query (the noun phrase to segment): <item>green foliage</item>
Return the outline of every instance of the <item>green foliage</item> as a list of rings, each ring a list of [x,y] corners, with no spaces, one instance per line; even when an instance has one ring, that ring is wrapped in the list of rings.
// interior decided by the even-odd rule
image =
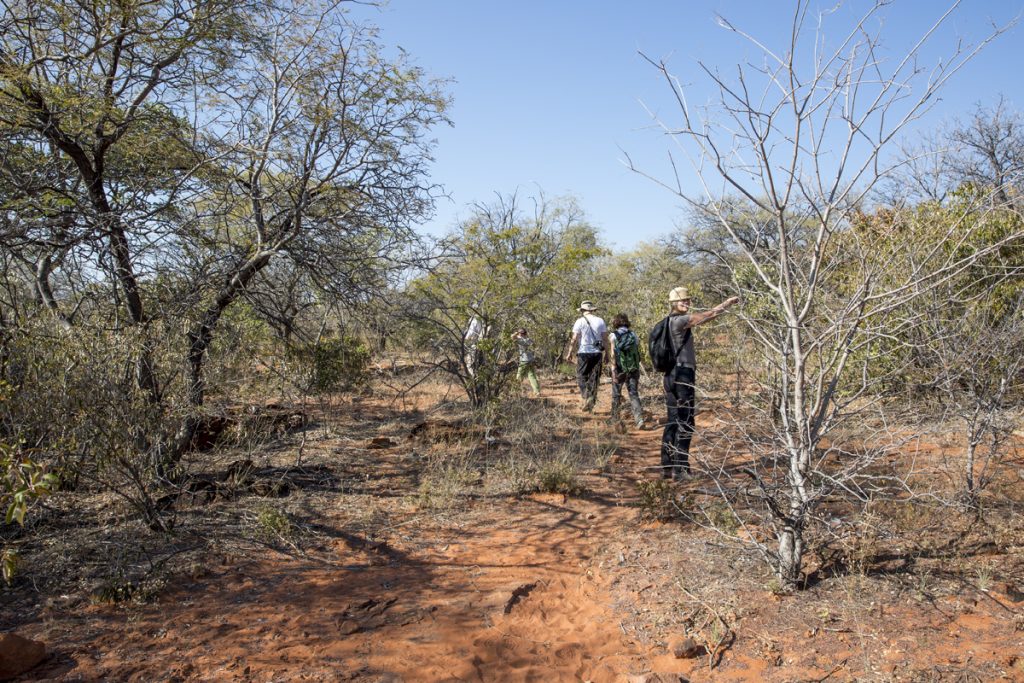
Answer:
[[[17,573],[21,564],[20,554],[12,548],[4,548],[0,553],[0,576],[6,584],[10,585]]]
[[[76,461],[104,461],[134,451],[131,426],[145,424],[150,418],[159,419],[135,389],[130,377],[124,375],[134,353],[145,341],[141,330],[131,329],[113,332],[82,325],[65,332],[44,318],[24,326],[6,346],[9,362],[6,367],[6,379],[10,388],[10,399],[0,404],[0,423],[6,431],[30,447],[39,460],[56,470],[64,467],[73,471]],[[158,363],[165,349],[155,344]]]
[[[661,479],[637,481],[637,485],[640,496],[639,506],[641,518],[660,521],[668,521],[678,516],[680,512],[676,500],[676,488],[671,481]]]
[[[260,540],[266,542],[272,542],[276,540],[287,540],[291,538],[295,531],[290,518],[287,513],[280,509],[269,505],[265,505],[258,508],[255,523],[255,536]]]
[[[721,532],[734,537],[738,532],[740,528],[740,522],[736,515],[727,503],[723,501],[714,501],[703,507],[702,511],[711,526]]]
[[[23,525],[26,514],[32,501],[56,491],[59,483],[56,476],[47,472],[44,467],[28,458],[19,448],[6,444],[0,443],[0,508],[4,508],[4,522],[9,525],[13,522]]]
[[[855,376],[863,372],[877,381],[876,392],[935,385],[938,377],[947,373],[951,359],[973,364],[975,381],[989,375],[995,385],[1008,355],[1001,352],[1003,331],[1013,327],[1024,292],[1024,223],[1018,210],[992,205],[990,191],[971,184],[964,184],[943,203],[931,201],[903,210],[882,209],[859,216],[852,226],[851,233],[838,240],[837,249],[844,249],[844,243],[857,238],[870,243],[871,268],[882,275],[876,285],[883,288],[901,282],[909,273],[920,272],[923,280],[920,293],[907,305],[886,311],[874,327],[900,332],[877,335],[854,349],[848,371]],[[923,276],[946,267],[952,271],[942,279],[928,280]],[[845,281],[857,282],[854,272],[857,263],[846,265]]]
[[[308,388],[312,393],[317,394],[352,388],[365,382],[371,358],[369,350],[363,341],[347,335],[339,338],[329,339],[309,344],[293,345],[289,351],[290,356],[301,364],[308,373]]]
[[[1024,289],[1024,278],[1019,275],[1024,266],[1024,218],[1019,211],[1012,208],[991,207],[988,202],[991,190],[969,183],[958,188],[948,205],[939,210],[934,218],[942,225],[954,224],[959,228],[953,239],[944,241],[943,246],[950,257],[958,261],[970,261],[970,266],[958,280],[957,294],[960,301],[977,301],[972,312],[998,322],[1007,316],[1017,313]],[[961,234],[966,239],[956,239]]]
[[[618,313],[625,313],[630,319],[633,329],[639,337],[641,356],[644,362],[649,362],[646,345],[646,335],[653,326],[668,313],[668,293],[673,287],[690,283],[690,288],[696,297],[700,295],[693,285],[696,272],[693,268],[684,264],[663,245],[643,243],[631,251],[609,256],[596,265],[591,281],[596,289],[592,297],[601,304],[606,322],[610,325],[612,317]]]
[[[166,581],[161,577],[149,576],[138,579],[129,579],[120,571],[115,571],[103,581],[99,587],[91,594],[92,603],[105,604],[118,604],[123,603],[146,604],[155,600],[166,587]]]
[[[445,255],[432,270],[410,284],[405,296],[410,304],[403,313],[420,347],[437,349],[440,364],[461,382],[474,406],[484,406],[503,392],[515,367],[515,345],[509,335],[520,327],[528,327],[540,360],[553,361],[563,352],[579,298],[592,280],[589,268],[595,258],[604,253],[594,228],[586,223],[574,201],[566,199],[541,204],[532,216],[523,213],[512,196],[492,206],[478,206],[474,216],[459,226],[444,242]],[[474,340],[465,339],[472,318],[481,322],[481,334]]]
[[[30,458],[22,443],[13,444],[0,441],[0,509],[3,513],[5,524],[17,523],[23,525],[28,511],[33,501],[55,492],[59,486],[59,480],[55,475],[47,471],[46,467]],[[15,393],[14,387],[0,378],[0,411],[6,412],[11,406],[11,400]],[[13,573],[14,567],[13,559],[5,557],[3,564],[6,579],[8,569]],[[14,430],[9,428],[0,431],[0,438],[6,432],[11,436]],[[8,420],[7,425],[13,426]]]

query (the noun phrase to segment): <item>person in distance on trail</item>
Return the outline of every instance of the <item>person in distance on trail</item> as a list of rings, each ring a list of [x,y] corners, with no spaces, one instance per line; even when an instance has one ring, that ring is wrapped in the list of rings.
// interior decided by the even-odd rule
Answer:
[[[608,351],[612,382],[611,420],[618,420],[623,385],[627,388],[634,422],[637,429],[644,428],[642,408],[638,390],[640,374],[640,356],[639,341],[636,334],[632,331],[628,316],[624,313],[620,313],[613,317],[612,326],[614,331],[609,334],[609,347]]]
[[[680,480],[688,477],[690,472],[689,451],[695,424],[695,378],[696,364],[691,329],[714,319],[739,301],[739,297],[731,297],[708,311],[690,313],[691,299],[685,287],[675,287],[669,294],[670,312],[668,320],[668,327],[675,363],[664,375],[663,384],[667,409],[667,421],[662,435],[661,454],[662,477]]]
[[[576,320],[572,329],[572,334],[565,360],[571,363],[574,350],[577,358],[576,374],[581,396],[583,412],[591,412],[596,402],[601,369],[605,338],[607,333],[607,328],[603,319],[593,313],[598,309],[591,301],[582,301],[579,307],[582,316]]]
[[[477,344],[485,335],[486,330],[479,316],[474,314],[470,320],[463,338],[463,344],[464,362],[467,373],[470,377],[474,377],[480,360],[480,356]]]
[[[535,397],[540,396],[540,389],[535,367],[535,354],[533,350],[533,341],[529,336],[526,328],[521,328],[511,335],[517,346],[519,358],[517,374],[517,379],[520,384],[525,375],[529,382]]]

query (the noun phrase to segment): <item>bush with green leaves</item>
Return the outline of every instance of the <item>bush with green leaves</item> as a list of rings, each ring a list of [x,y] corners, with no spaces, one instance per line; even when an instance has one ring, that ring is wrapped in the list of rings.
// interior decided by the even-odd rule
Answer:
[[[300,368],[307,376],[306,387],[311,394],[319,394],[348,389],[361,385],[367,380],[371,356],[370,351],[364,342],[352,336],[344,335],[337,338],[326,339],[311,343],[292,346],[289,350],[289,356],[299,363]]]
[[[508,388],[517,365],[516,347],[509,335],[522,326],[529,330],[539,362],[554,362],[563,354],[580,299],[591,295],[591,264],[606,251],[599,243],[596,229],[587,223],[578,205],[570,198],[535,201],[533,214],[525,212],[514,195],[490,205],[478,205],[470,219],[466,220],[439,244],[437,257],[429,269],[411,283],[404,294],[408,304],[403,310],[404,323],[415,332],[418,350],[431,349],[431,362],[461,384],[473,406],[481,407],[498,399]]]

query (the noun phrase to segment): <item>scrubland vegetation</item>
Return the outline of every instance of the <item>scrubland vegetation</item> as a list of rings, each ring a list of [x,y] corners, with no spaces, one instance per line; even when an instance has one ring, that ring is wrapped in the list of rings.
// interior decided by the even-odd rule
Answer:
[[[477,206],[441,240],[414,231],[441,190],[430,181],[431,128],[449,123],[445,84],[386,54],[372,29],[357,26],[333,3],[247,1],[72,3],[49,1],[5,3],[0,58],[0,501],[4,594],[28,603],[79,590],[97,602],[146,601],[228,550],[307,552],[330,535],[318,512],[343,507],[352,532],[372,537],[395,523],[394,510],[364,501],[397,497],[417,514],[451,520],[473,502],[535,494],[585,496],[587,473],[608,471],[629,435],[579,417],[564,403],[520,396],[512,331],[527,326],[537,346],[545,391],[572,375],[560,362],[580,299],[628,314],[641,334],[665,314],[668,289],[687,284],[699,308],[739,294],[737,314],[696,334],[701,410],[715,420],[699,429],[694,458],[698,483],[686,490],[643,476],[630,492],[639,524],[657,521],[681,535],[701,534],[757,561],[756,580],[779,594],[796,594],[833,576],[862,576],[947,556],[978,588],[1024,580],[1021,410],[1024,366],[1024,115],[1006,101],[948,114],[946,126],[926,132],[914,126],[975,48],[951,52],[936,71],[920,72],[914,58],[879,64],[868,22],[808,62],[802,48],[815,32],[796,18],[793,55],[766,55],[767,68],[709,77],[721,87],[719,106],[697,112],[666,65],[651,61],[677,95],[680,109],[662,120],[666,134],[702,173],[708,191],[694,198],[672,179],[638,167],[688,206],[677,233],[626,251],[609,249],[575,198],[509,193]],[[704,605],[704,620],[714,660],[732,622]],[[661,415],[660,377],[644,376],[646,410]],[[396,447],[400,468],[391,473],[372,454]],[[464,337],[473,316],[486,331],[473,350]],[[931,575],[907,579],[926,596]]]

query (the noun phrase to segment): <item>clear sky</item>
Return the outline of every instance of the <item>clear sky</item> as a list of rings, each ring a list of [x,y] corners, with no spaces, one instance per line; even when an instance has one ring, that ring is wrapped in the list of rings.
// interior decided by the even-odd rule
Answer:
[[[657,176],[665,175],[669,141],[655,129],[641,101],[661,115],[673,115],[670,93],[657,71],[637,53],[667,59],[673,72],[690,88],[691,103],[705,101],[711,96],[696,60],[725,69],[758,55],[753,47],[717,25],[717,14],[781,51],[790,31],[793,2],[769,0],[640,0],[630,3],[606,0],[392,0],[382,8],[356,7],[353,15],[379,26],[383,44],[402,47],[431,76],[451,79],[453,128],[438,129],[433,181],[443,184],[451,199],[439,199],[436,214],[423,229],[439,235],[468,215],[470,203],[491,201],[497,193],[574,195],[607,242],[622,249],[666,235],[686,216],[676,197],[623,166],[624,151]],[[1014,109],[1024,109],[1024,51],[1019,47],[1023,29],[1017,25],[984,50],[943,90],[941,102],[921,125],[931,128],[952,117],[968,115],[976,104],[993,105],[1002,94]],[[993,23],[1005,24],[1024,11],[1024,0],[965,0],[944,29],[935,35],[926,56],[933,59],[952,50],[958,38],[974,44],[989,33]],[[897,0],[881,14],[884,42],[893,57],[918,40],[949,5],[933,0]],[[850,1],[825,21],[825,35],[849,26],[848,19],[870,7],[869,1]],[[697,188],[692,173],[682,179],[687,187]],[[836,3],[821,2],[822,10]]]

